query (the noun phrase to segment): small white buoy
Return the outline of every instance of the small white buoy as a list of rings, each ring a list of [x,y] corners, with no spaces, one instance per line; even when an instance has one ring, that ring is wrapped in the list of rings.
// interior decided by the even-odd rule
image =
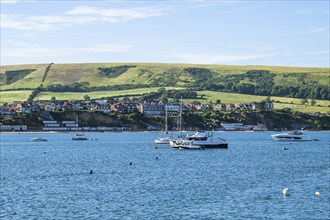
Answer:
[[[318,192],[315,192],[315,196],[320,196],[320,192],[316,191]]]
[[[283,191],[283,195],[285,196],[289,196],[290,194],[288,187],[287,189],[286,187]]]

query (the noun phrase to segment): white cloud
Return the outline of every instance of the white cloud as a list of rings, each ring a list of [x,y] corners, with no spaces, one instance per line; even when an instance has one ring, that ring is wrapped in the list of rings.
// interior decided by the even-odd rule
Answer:
[[[67,26],[72,25],[81,25],[103,23],[114,23],[130,21],[131,20],[165,15],[167,9],[163,8],[151,7],[146,7],[123,9],[108,9],[92,7],[82,6],[81,7],[77,7],[60,15],[54,16],[50,16],[46,15],[40,16],[12,15],[1,14],[1,28],[15,29],[20,30],[43,31],[53,30],[60,29]]]
[[[180,55],[180,59],[181,59],[186,63],[190,63],[209,64],[215,64],[233,62],[239,62],[244,61],[255,60],[270,57],[274,55],[275,54],[270,53],[266,54],[256,54],[250,53],[252,54],[240,55],[235,55],[215,54],[186,54]]]
[[[38,57],[52,57],[65,56],[77,54],[82,55],[80,54],[101,53],[122,53],[128,51],[130,47],[128,45],[106,44],[101,44],[90,47],[58,47],[46,46],[42,47],[33,45],[28,45],[24,43],[20,42],[14,43],[16,42],[10,42],[16,44],[16,47],[8,48],[1,48],[1,57],[15,57],[19,58]]]
[[[329,50],[325,50],[323,51],[316,51],[309,53],[312,55],[320,55],[329,54]]]
[[[326,31],[328,29],[325,27],[311,27],[313,28],[308,28],[307,30],[295,32],[290,33],[286,34],[290,36],[295,35],[299,35],[312,34]]]
[[[18,1],[16,0],[0,0],[0,3],[15,3]]]
[[[321,12],[322,10],[324,13],[324,7],[319,7],[315,8],[311,8],[298,10],[297,13],[303,15],[309,15]]]

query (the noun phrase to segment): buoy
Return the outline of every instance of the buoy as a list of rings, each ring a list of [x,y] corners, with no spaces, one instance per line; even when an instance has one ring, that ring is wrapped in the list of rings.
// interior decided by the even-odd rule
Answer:
[[[91,170],[90,169],[89,174],[93,174],[93,170]]]
[[[289,196],[290,194],[288,187],[287,189],[286,187],[283,191],[283,195],[285,196]]]
[[[318,192],[315,192],[315,196],[320,196],[320,192],[316,191]]]
[[[283,148],[281,149],[283,150],[287,150],[289,149],[285,147]]]
[[[129,165],[132,165],[132,162],[130,162]]]

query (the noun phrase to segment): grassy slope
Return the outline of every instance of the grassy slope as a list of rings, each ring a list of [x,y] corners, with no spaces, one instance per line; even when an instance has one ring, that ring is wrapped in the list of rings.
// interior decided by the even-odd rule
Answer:
[[[62,93],[58,92],[43,92],[39,93],[36,99],[45,100],[51,100],[52,97],[56,97],[57,100],[84,100],[84,96],[87,95],[92,99],[95,99],[103,97],[108,97],[121,96],[128,95],[133,97],[133,96],[137,97],[149,92],[153,92],[157,91],[160,87],[155,87],[153,88],[149,88],[133,89],[129,90],[111,91],[105,91],[85,92],[75,92],[77,93],[71,92],[66,92]],[[166,89],[179,89],[181,88],[173,87],[166,87]]]
[[[33,64],[28,65],[23,65],[5,66],[1,66],[0,69],[0,73],[1,75],[5,73],[6,71],[11,70],[15,70],[34,69],[38,69],[25,77],[19,80],[14,83],[9,85],[5,85],[5,82],[2,80],[0,80],[0,83],[1,89],[9,89],[26,88],[33,89],[39,86],[40,86],[43,77],[45,72],[45,70],[48,65],[48,64]],[[0,77],[0,79],[4,79],[2,78],[4,77]]]
[[[15,101],[26,101],[33,90],[21,90],[17,91],[1,91],[0,94],[0,103],[13,103]]]
[[[244,73],[249,70],[268,70],[278,75],[274,78],[276,83],[295,84],[299,78],[299,74],[304,73],[308,73],[305,80],[317,82],[321,84],[327,85],[329,81],[329,68],[288,67],[266,66],[240,66],[218,65],[205,65],[183,64],[168,64],[146,63],[89,63],[91,64],[86,63],[82,64],[53,64],[50,70],[43,85],[46,86],[50,84],[59,83],[67,85],[77,82],[89,82],[91,86],[101,86],[121,84],[148,84],[161,80],[168,80],[172,82],[176,82],[178,86],[183,86],[188,82],[194,80],[182,69],[189,67],[195,67],[208,68],[219,74],[233,74]],[[41,84],[42,77],[48,64],[29,65],[1,66],[1,74],[8,70],[12,70],[34,68],[39,69],[22,79],[10,85],[3,85],[3,82],[0,83],[2,89],[8,89],[24,87],[25,88],[35,88]],[[109,78],[98,73],[97,67],[109,67],[118,66],[120,65],[135,65],[137,68],[132,68],[116,78]],[[286,77],[284,76],[289,73],[291,77]],[[170,72],[173,74],[166,74],[166,72]]]
[[[45,82],[41,82],[46,68],[48,64],[15,65],[13,66],[1,66],[0,74],[4,74],[8,70],[37,69],[37,70],[20,80],[10,85],[4,85],[3,77],[0,77],[0,83],[1,89],[36,88],[42,83],[45,86],[56,83],[67,85],[77,82],[89,82],[91,86],[102,86],[122,84],[148,84],[161,81],[175,82],[177,87],[183,87],[192,80],[191,76],[183,71],[184,68],[191,67],[208,68],[219,74],[235,74],[244,73],[249,70],[268,70],[276,74],[275,81],[278,84],[290,84],[295,85],[301,78],[302,74],[306,73],[304,80],[311,81],[328,86],[330,68],[285,67],[273,66],[241,66],[219,65],[171,64],[147,63],[84,63],[82,64],[53,64],[48,73]],[[116,91],[81,93],[53,93],[47,92],[39,94],[38,99],[49,99],[54,96],[58,99],[76,100],[81,99],[87,94],[92,98],[130,94],[138,95],[147,92],[156,91],[158,88]],[[204,102],[215,101],[219,99],[224,103],[242,103],[266,99],[262,96],[256,96],[208,91],[200,91],[198,95],[205,94],[206,100],[197,100]],[[275,103],[276,108],[287,107],[304,111],[319,111],[324,112],[329,111],[329,102],[325,101],[317,101],[317,105],[320,105],[324,107],[307,107],[300,105],[301,99],[282,98],[278,97],[272,99],[294,104]],[[97,68],[102,67],[111,67],[121,65],[135,65],[137,68],[132,68],[118,77],[114,78],[109,78],[99,74]],[[1,92],[0,103],[26,100],[31,91],[25,90],[23,91]]]

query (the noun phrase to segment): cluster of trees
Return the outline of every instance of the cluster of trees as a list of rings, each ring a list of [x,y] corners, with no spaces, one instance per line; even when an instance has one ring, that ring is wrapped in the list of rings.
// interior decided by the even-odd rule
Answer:
[[[303,80],[301,81],[297,80],[297,84],[293,85],[286,84],[280,85],[275,83],[275,74],[265,70],[252,70],[248,71],[244,74],[218,75],[207,69],[201,68],[186,68],[185,71],[189,72],[190,75],[194,77],[194,82],[190,86],[196,90],[206,90],[228,92],[245,94],[269,96],[276,96],[298,98],[323,99],[324,100],[330,99],[329,86],[323,85],[316,85],[313,83],[307,83],[302,79],[307,76],[302,74],[297,76]]]
[[[191,89],[179,90],[166,90],[165,88],[161,88],[156,92],[151,92],[144,95],[139,99],[142,100],[147,100],[154,99],[158,99],[165,103],[169,102],[168,101],[168,98],[180,99],[181,97],[185,99],[193,99],[197,97],[197,93]]]
[[[83,82],[81,83],[74,83],[70,85],[63,85],[56,83],[58,84],[52,84],[47,86],[46,89],[47,90],[53,92],[84,92],[89,91],[89,87],[88,89],[89,83],[87,82]]]
[[[49,64],[45,70],[43,77],[42,82],[44,82],[51,67],[52,64],[53,66],[53,63]]]
[[[110,78],[115,78],[117,77],[128,70],[128,69],[136,67],[137,66],[131,65],[121,65],[123,66],[118,66],[106,68],[98,68],[99,73],[106,76]]]
[[[40,86],[33,90],[33,91],[30,95],[27,100],[27,102],[32,102],[34,99],[38,94],[39,93],[41,93],[39,92],[46,90],[41,86],[43,85]]]

